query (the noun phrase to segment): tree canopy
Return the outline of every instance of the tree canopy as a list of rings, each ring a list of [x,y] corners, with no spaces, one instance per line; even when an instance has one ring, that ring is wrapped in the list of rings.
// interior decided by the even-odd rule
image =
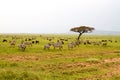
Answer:
[[[96,30],[92,27],[85,26],[81,26],[79,27],[75,27],[70,29],[70,31],[77,32],[79,33],[78,39],[79,41],[80,36],[84,33],[93,32],[91,31]]]

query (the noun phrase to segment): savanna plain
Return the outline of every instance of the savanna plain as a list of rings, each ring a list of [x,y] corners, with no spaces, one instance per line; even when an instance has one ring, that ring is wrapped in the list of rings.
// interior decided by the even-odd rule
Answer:
[[[76,39],[78,35],[66,35],[60,34],[54,35],[56,34],[0,34],[0,80],[120,80],[120,36],[98,35],[82,35],[79,41],[79,43]],[[55,50],[53,44],[58,42],[62,41],[62,47],[55,47]],[[21,46],[17,46],[20,44],[25,42],[27,42],[27,43],[24,50]],[[14,44],[10,43],[12,42],[16,43]]]

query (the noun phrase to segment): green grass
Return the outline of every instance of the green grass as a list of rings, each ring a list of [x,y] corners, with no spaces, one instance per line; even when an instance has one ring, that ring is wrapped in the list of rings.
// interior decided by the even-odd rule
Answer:
[[[34,35],[32,34],[6,34],[7,35],[1,34],[0,37],[0,80],[83,80],[87,79],[96,80],[119,80],[120,76],[116,69],[117,67],[119,71],[120,70],[119,65],[120,67],[120,62],[118,61],[112,62],[104,62],[104,60],[109,60],[109,61],[113,59],[119,59],[120,57],[120,37],[118,36],[100,36],[94,35],[84,36],[84,34],[81,38],[82,40],[86,40],[88,39],[92,41],[99,41],[103,39],[112,40],[113,40],[113,42],[108,42],[108,45],[106,46],[99,45],[101,46],[87,45],[81,44],[81,45],[69,50],[68,51],[67,45],[72,41],[74,41],[77,36],[75,35],[51,35],[53,34],[47,35],[43,34],[41,38],[39,34]],[[33,46],[31,47],[27,46],[26,50],[24,52],[18,49],[17,45],[15,47],[11,47],[9,43],[9,40],[12,40],[11,36],[15,36],[19,39],[17,39],[17,44],[20,43],[22,37],[22,39],[35,37],[36,39],[40,41],[40,44],[33,44]],[[72,38],[67,42],[65,42],[65,43],[62,50],[56,49],[54,51],[53,47],[49,50],[44,50],[43,48],[44,44],[48,43],[49,41],[45,39],[47,37],[54,37],[56,38],[52,41],[56,42],[59,37],[64,38]],[[8,41],[7,43],[3,43],[2,41],[3,39],[7,39]],[[119,42],[115,43],[114,41],[116,40]],[[108,74],[108,76],[105,75]]]

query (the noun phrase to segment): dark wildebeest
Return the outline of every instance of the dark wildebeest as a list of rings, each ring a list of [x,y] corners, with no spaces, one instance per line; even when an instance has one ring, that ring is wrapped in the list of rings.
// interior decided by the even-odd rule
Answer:
[[[37,44],[39,44],[39,41],[37,40],[34,42]]]
[[[7,42],[6,38],[5,40],[4,38],[2,42]]]
[[[107,42],[107,40],[101,40],[101,42]]]
[[[32,41],[32,44],[36,43],[34,42],[36,41]]]
[[[29,38],[28,37],[28,41],[31,41],[33,39]]]
[[[116,43],[119,41],[115,40],[115,44]]]
[[[102,44],[103,46],[107,46],[107,42],[103,42]]]

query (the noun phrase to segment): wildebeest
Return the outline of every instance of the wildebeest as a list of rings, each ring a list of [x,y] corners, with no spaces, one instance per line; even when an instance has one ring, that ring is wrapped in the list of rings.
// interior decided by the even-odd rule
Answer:
[[[84,45],[88,45],[87,44],[91,45],[93,43],[89,40],[86,40],[84,43]]]
[[[55,37],[47,37],[47,40],[52,41],[54,38]]]
[[[7,42],[6,38],[5,40],[4,38],[2,42]]]
[[[34,42],[36,41],[32,41],[32,44],[36,43]]]
[[[116,43],[119,41],[115,40],[115,44]]]
[[[29,38],[28,37],[28,41],[31,41],[33,39]]]
[[[65,39],[64,40],[64,41],[68,41],[68,38],[67,38]]]
[[[111,40],[107,40],[112,43],[114,41]]]
[[[86,40],[87,44],[91,44],[91,41],[90,40]]]
[[[37,44],[39,44],[39,41],[37,40],[34,42]]]
[[[103,42],[102,44],[103,46],[107,46],[107,42]]]
[[[101,40],[101,42],[107,42],[107,40]]]
[[[25,41],[31,41],[33,39],[31,38],[25,38]]]
[[[32,40],[32,44],[39,44],[39,41],[37,40],[33,41]]]

